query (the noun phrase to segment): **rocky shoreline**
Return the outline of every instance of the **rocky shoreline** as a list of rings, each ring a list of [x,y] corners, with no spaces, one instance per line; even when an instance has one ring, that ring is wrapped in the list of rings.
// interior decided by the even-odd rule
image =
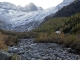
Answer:
[[[16,46],[12,48],[15,48],[13,49],[15,52],[14,53],[18,54],[20,58],[19,58],[19,60],[80,60],[80,55],[74,54],[74,53],[70,53],[68,52],[68,48],[63,48],[63,47],[57,44],[54,43],[35,43],[33,42],[33,39],[21,39],[21,41],[18,43],[18,46]],[[9,47],[9,49],[12,47]],[[13,53],[12,51],[11,53]],[[14,49],[15,49],[15,50]]]

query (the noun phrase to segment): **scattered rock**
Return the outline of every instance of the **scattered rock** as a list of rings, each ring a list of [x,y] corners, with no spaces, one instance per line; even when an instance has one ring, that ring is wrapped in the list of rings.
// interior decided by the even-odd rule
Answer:
[[[35,43],[34,44],[33,39],[22,39],[21,43],[20,41],[18,45],[19,46],[16,46],[19,51],[16,52],[19,53],[19,54],[23,60],[79,60],[80,59],[80,55],[72,54],[74,53],[69,53],[70,50],[71,52],[71,48],[65,48],[57,44],[53,43]]]
[[[31,60],[35,60],[33,57]]]

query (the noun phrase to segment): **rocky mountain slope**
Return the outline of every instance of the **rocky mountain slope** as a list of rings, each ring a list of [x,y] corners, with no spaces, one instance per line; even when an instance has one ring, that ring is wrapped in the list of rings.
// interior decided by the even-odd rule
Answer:
[[[65,7],[64,7],[56,13],[53,17],[68,17],[72,15],[80,12],[80,0],[75,0],[74,2],[69,5]]]
[[[64,7],[62,6],[66,6],[73,2],[75,0],[63,0],[63,2],[61,4],[57,5],[56,9],[58,9],[58,10],[62,8]]]
[[[69,5],[64,7],[55,13],[54,16],[48,15],[50,16],[47,16],[40,27],[41,28],[38,28],[39,31],[43,31],[51,33],[50,32],[52,33],[54,30],[54,32],[58,30],[63,32],[66,33],[72,33],[79,34],[80,32],[80,0],[75,0],[74,2]],[[36,28],[36,30],[37,30],[37,29]]]
[[[63,2],[55,7],[55,10],[58,10],[55,12],[59,12],[57,11],[61,10],[61,7],[63,10],[63,6],[64,7],[68,5],[74,1],[76,0],[63,0]],[[53,14],[55,13],[53,13],[45,17],[44,21],[43,22],[43,23],[51,18],[54,18],[52,17],[58,13]],[[64,9],[64,10],[65,10],[66,9]],[[62,12],[61,11],[61,13],[62,13]],[[63,11],[63,13],[64,13],[64,12]]]
[[[7,2],[0,2],[0,20],[4,23],[0,23],[0,28],[4,29],[5,30],[15,31],[19,31],[19,32],[32,30],[34,28],[38,27],[42,21],[43,21],[45,17],[53,13],[53,14],[59,10],[63,7],[67,5],[68,5],[74,1],[75,0],[67,0],[69,1],[65,0],[60,4],[58,6],[43,10],[41,7],[37,7],[35,4],[31,3],[30,4],[25,6],[26,7],[16,6],[14,4]]]

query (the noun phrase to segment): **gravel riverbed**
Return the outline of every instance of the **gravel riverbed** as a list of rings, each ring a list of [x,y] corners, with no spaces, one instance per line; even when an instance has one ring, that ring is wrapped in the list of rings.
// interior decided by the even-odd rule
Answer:
[[[17,44],[19,45],[15,47],[18,49],[17,53],[20,57],[20,60],[80,60],[80,55],[74,54],[75,53],[70,53],[66,50],[69,48],[64,48],[60,45],[53,43],[35,43],[34,44],[33,39],[21,39],[21,41]]]

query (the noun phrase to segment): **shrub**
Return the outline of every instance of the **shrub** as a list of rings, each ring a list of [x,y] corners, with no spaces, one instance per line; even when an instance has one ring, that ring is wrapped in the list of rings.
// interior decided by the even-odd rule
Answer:
[[[7,47],[5,43],[5,41],[6,35],[5,35],[0,32],[0,49],[6,49]]]
[[[18,42],[19,41],[17,36],[14,36],[8,35],[5,40],[5,44],[8,46],[17,44]]]
[[[72,44],[69,46],[72,48],[78,50],[76,51],[80,51],[80,40],[78,36],[77,35],[76,40],[74,40]]]
[[[0,49],[6,49],[7,47],[4,42],[5,41],[1,41],[0,39]]]
[[[70,46],[73,42],[74,41],[76,40],[76,36],[74,35],[69,35],[65,38],[64,43],[64,44],[66,47],[70,47]]]
[[[35,38],[34,42],[46,42],[47,37],[47,33],[40,33],[36,39]]]
[[[60,35],[59,34],[55,34],[54,32],[50,34],[46,33],[40,33],[37,38],[35,38],[34,42],[46,43],[50,42],[48,43],[58,43],[59,40],[62,40]]]

